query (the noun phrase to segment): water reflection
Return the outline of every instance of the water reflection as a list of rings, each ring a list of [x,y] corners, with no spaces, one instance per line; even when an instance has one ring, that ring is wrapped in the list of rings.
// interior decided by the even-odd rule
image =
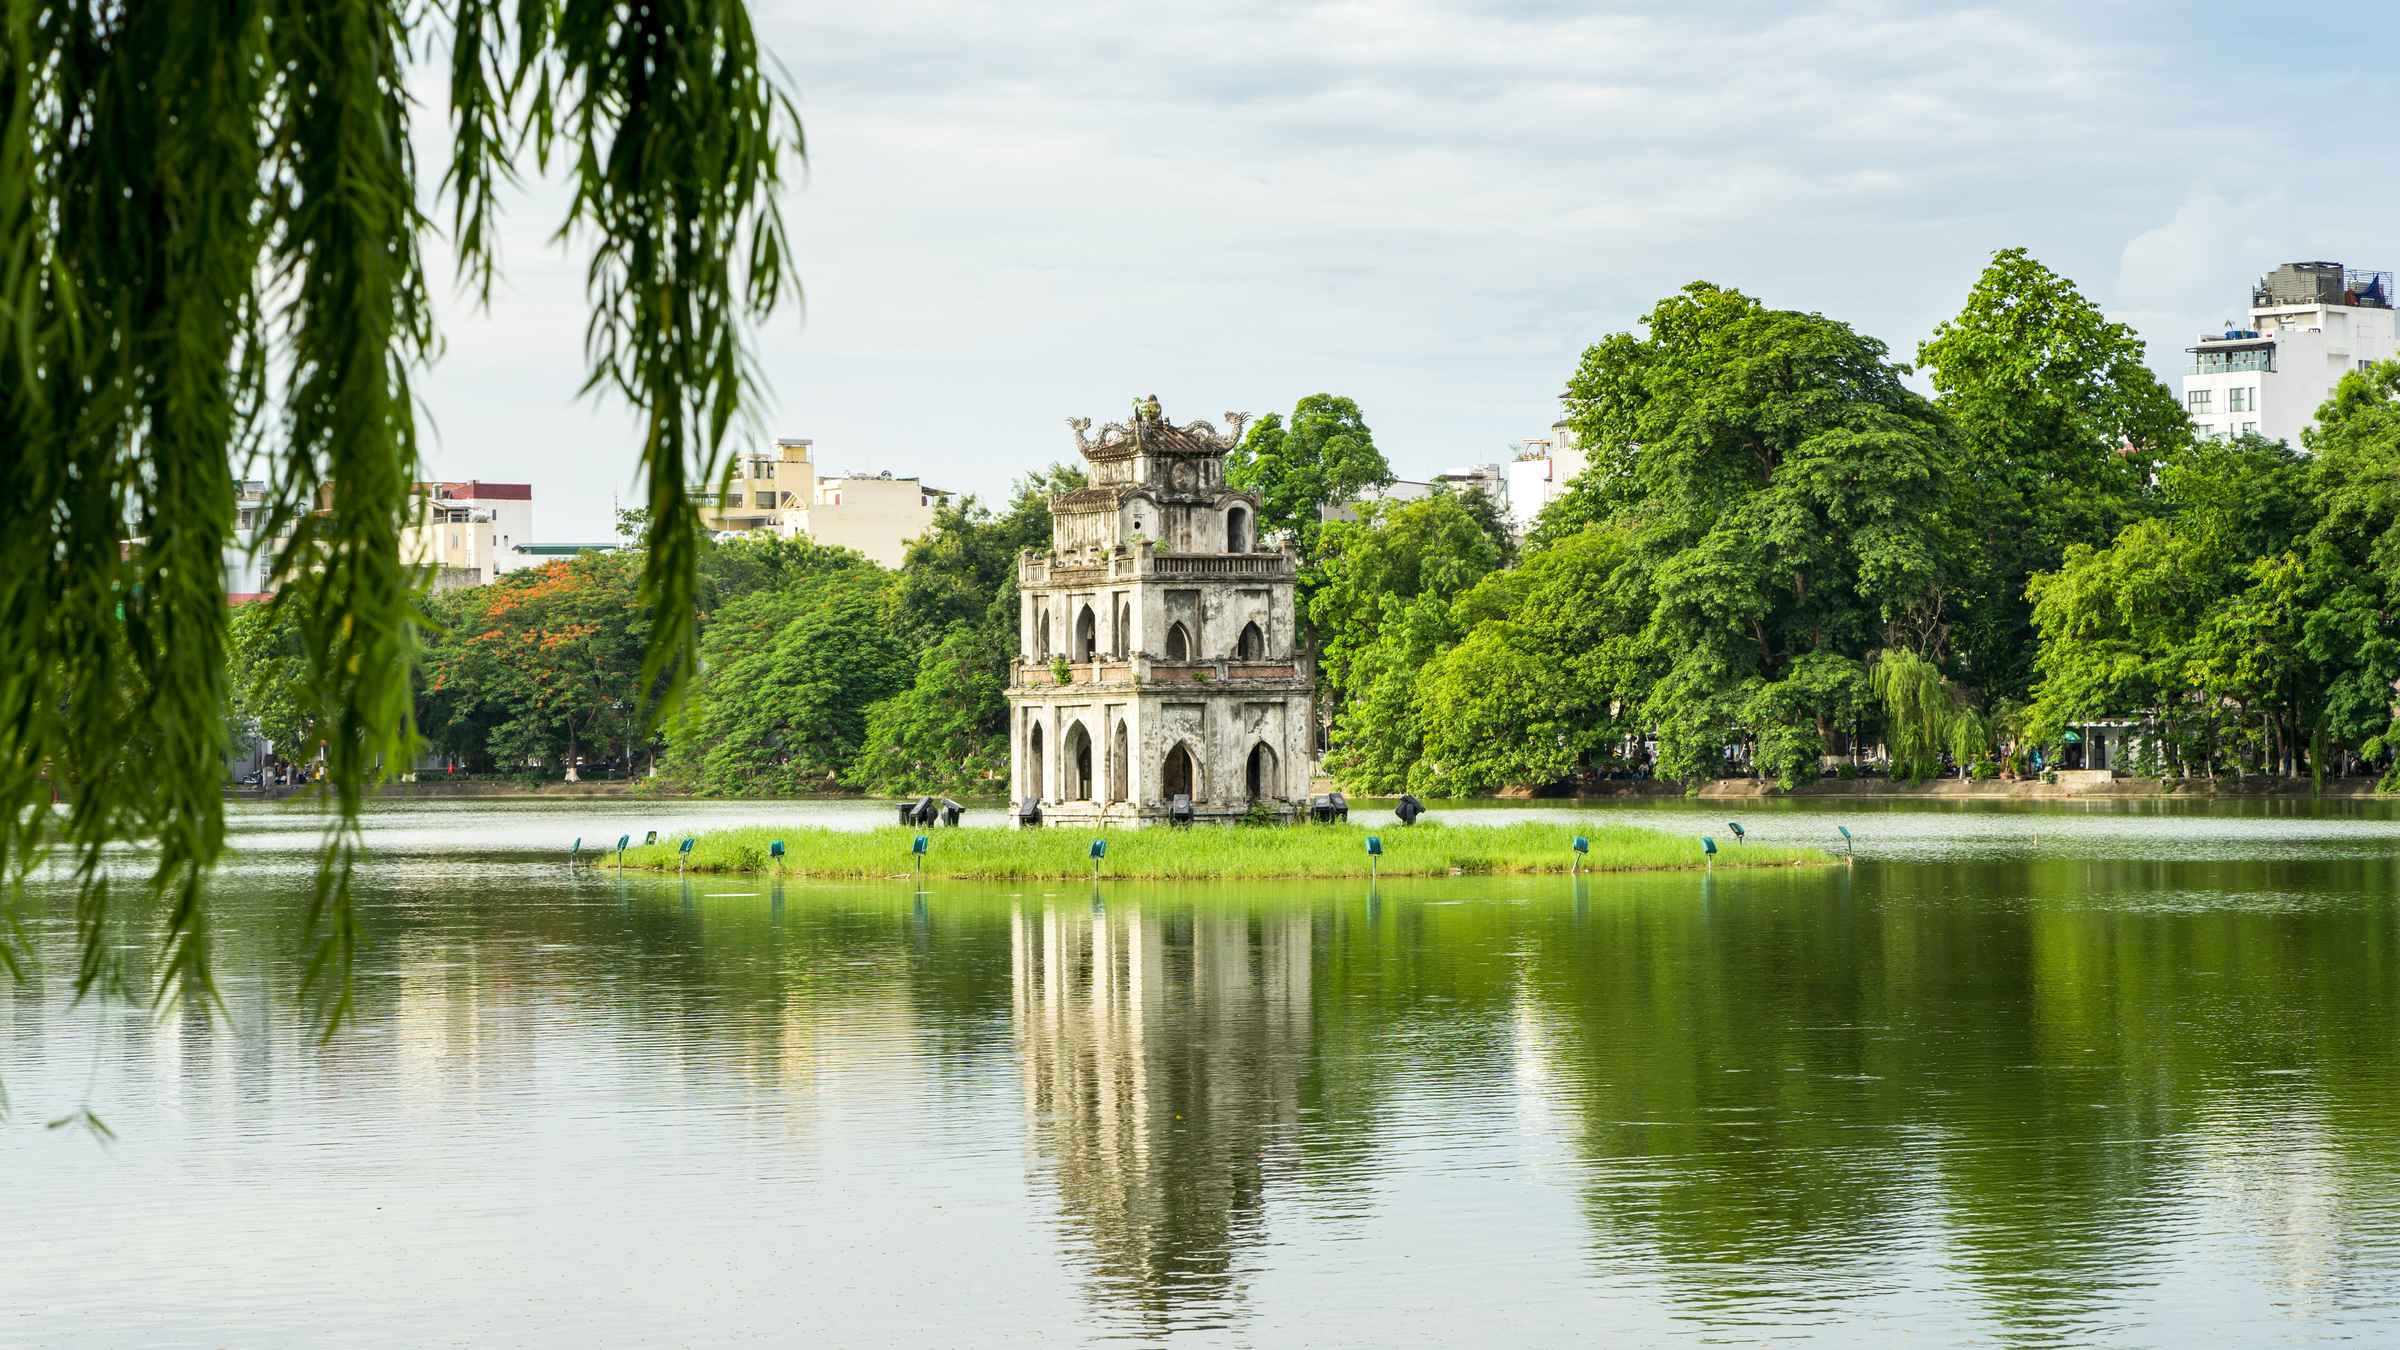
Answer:
[[[2389,863],[2333,841],[2326,856],[2180,860],[1982,848],[1946,863],[1873,860],[1825,871],[1186,890],[1113,883],[1105,890],[650,879],[389,856],[372,877],[354,1028],[320,1048],[288,995],[300,956],[277,940],[278,867],[229,888],[220,962],[234,1025],[69,1006],[55,978],[0,994],[0,1063],[25,1111],[0,1126],[29,1214],[98,1205],[124,1217],[102,1241],[67,1233],[5,1265],[0,1305],[33,1309],[32,1340],[132,1340],[188,1308],[246,1327],[294,1298],[261,1263],[340,1243],[374,1196],[378,1263],[324,1277],[358,1308],[355,1341],[408,1340],[405,1290],[448,1297],[482,1337],[534,1341],[676,1329],[656,1318],[755,1252],[771,1327],[817,1340],[971,1340],[1000,1321],[1069,1338],[1195,1332],[1257,1343],[1475,1337],[1496,1308],[1515,1337],[1910,1338],[1938,1343],[2385,1339],[2400,1331],[2400,976]],[[590,1231],[572,1260],[476,1298],[459,1293],[461,1251],[546,1249]],[[28,1119],[87,1090],[126,1142],[105,1154]],[[33,927],[55,970],[70,924],[55,892]],[[595,1189],[614,1218],[571,1216]]]
[[[1152,1327],[1216,1325],[1213,1306],[1232,1292],[1237,1254],[1261,1241],[1265,1156],[1297,1122],[1300,1069],[1310,1054],[1312,926],[1306,911],[1259,915],[1187,909],[1153,916],[1145,905],[1075,911],[1018,905],[1010,910],[1012,1009],[1031,1148],[1061,1200],[1068,1234],[1087,1254],[1085,1265],[1097,1296],[1135,1311]]]

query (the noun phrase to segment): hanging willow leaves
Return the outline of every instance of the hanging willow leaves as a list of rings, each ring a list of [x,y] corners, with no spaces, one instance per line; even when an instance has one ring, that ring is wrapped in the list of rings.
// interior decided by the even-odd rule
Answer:
[[[650,523],[644,593],[658,616],[646,664],[663,709],[692,669],[698,533],[686,486],[714,481],[726,433],[755,386],[746,334],[795,293],[777,201],[783,164],[802,153],[797,115],[766,65],[742,1],[459,0],[446,10],[393,0],[222,0],[176,5],[0,0],[0,439],[0,642],[0,862],[8,884],[0,963],[24,973],[15,907],[33,870],[59,860],[78,882],[79,990],[130,990],[122,955],[155,920],[163,958],[154,997],[210,1000],[207,875],[224,846],[226,575],[237,473],[263,465],[272,572],[307,641],[309,711],[337,812],[300,925],[327,1032],[344,1016],[356,936],[348,897],[366,789],[409,761],[419,596],[397,546],[418,464],[413,383],[435,352],[407,81],[412,53],[448,47],[453,161],[442,187],[466,279],[488,296],[499,190],[522,168],[567,171],[576,191],[558,237],[590,246],[587,390],[618,394],[641,413]],[[147,876],[130,892],[108,850],[128,840],[147,844]]]

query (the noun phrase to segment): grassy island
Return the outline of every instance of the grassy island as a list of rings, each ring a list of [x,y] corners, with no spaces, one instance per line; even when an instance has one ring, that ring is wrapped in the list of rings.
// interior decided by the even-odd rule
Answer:
[[[1631,826],[1540,822],[1493,826],[1333,826],[1148,828],[1110,832],[1103,876],[1121,879],[1295,879],[1363,876],[1367,872],[1366,836],[1380,834],[1384,850],[1376,863],[1381,876],[1566,873],[1575,865],[1570,840],[1580,831],[1590,842],[1583,870],[1613,872],[1691,870],[1706,866],[1697,837]],[[977,827],[919,830],[891,826],[864,832],[799,826],[791,829],[738,829],[699,833],[684,866],[695,873],[772,873],[771,841],[785,842],[784,876],[857,879],[909,874],[913,836],[927,834],[926,876],[950,879],[1072,879],[1090,876],[1090,830]],[[1717,867],[1805,866],[1832,862],[1830,854],[1814,849],[1749,844],[1723,846]],[[626,867],[673,872],[681,836],[626,851]]]

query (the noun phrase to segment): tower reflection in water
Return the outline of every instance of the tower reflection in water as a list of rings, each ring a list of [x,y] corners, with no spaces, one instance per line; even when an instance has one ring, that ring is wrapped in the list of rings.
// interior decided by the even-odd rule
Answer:
[[[1056,1187],[1069,1246],[1081,1248],[1097,1303],[1142,1322],[1204,1328],[1231,1306],[1239,1257],[1263,1236],[1262,1198],[1269,1156],[1295,1129],[1311,1034],[1311,919],[1306,911],[1282,914],[1119,908],[1085,911],[1054,904],[1026,905],[1011,913],[1013,1016],[1033,1169]]]

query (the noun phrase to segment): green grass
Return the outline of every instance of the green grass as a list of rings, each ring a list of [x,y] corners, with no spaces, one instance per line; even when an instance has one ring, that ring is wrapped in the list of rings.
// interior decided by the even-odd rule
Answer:
[[[1377,871],[1385,876],[1570,872],[1574,862],[1570,839],[1579,831],[1591,842],[1583,870],[1608,872],[1686,870],[1705,866],[1698,838],[1634,826],[1562,823],[1366,828],[1351,826],[1141,828],[1109,833],[1103,877],[1145,879],[1241,879],[1357,877],[1368,871],[1363,840],[1372,832],[1384,840]],[[865,831],[796,827],[782,830],[756,828],[700,832],[684,865],[696,873],[765,873],[773,870],[770,841],[785,841],[784,875],[831,878],[885,877],[912,873],[911,841],[920,831],[929,837],[926,876],[947,879],[1074,879],[1091,875],[1089,830],[980,827],[924,830],[894,827]],[[1719,867],[1795,866],[1831,863],[1831,855],[1815,849],[1750,844],[1721,847]],[[680,837],[626,850],[626,867],[674,872]]]

